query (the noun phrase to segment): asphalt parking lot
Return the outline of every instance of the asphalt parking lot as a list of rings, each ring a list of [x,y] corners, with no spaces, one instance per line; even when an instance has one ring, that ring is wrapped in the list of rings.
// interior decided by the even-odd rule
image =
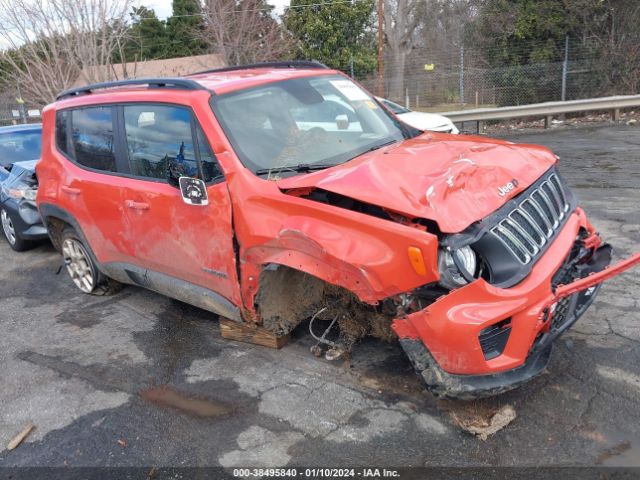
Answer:
[[[216,316],[131,286],[111,298],[90,297],[77,292],[65,272],[56,275],[61,259],[48,244],[24,254],[16,254],[0,241],[0,450],[29,422],[37,426],[25,442],[14,451],[0,451],[0,465],[11,466],[283,466],[287,465],[352,466],[381,465],[396,466],[601,465],[640,466],[640,271],[636,269],[606,283],[595,304],[570,332],[557,342],[548,372],[521,389],[496,398],[470,404],[437,401],[425,392],[399,347],[371,340],[358,345],[349,361],[328,362],[309,354],[310,340],[301,330],[281,352],[220,339]],[[594,223],[622,257],[640,248],[640,128],[620,126],[556,131],[508,137],[513,141],[546,144],[561,156],[561,170]],[[505,404],[514,406],[518,418],[484,442],[461,430],[452,420],[452,412],[489,411]]]

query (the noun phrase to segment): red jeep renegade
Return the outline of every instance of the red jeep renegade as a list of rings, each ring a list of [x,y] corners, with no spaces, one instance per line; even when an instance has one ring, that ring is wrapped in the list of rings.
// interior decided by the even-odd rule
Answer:
[[[330,358],[338,356],[366,334],[399,342],[428,387],[435,395],[468,398],[499,393],[525,382],[545,369],[554,340],[580,317],[592,302],[601,283],[640,261],[638,254],[610,268],[611,248],[601,240],[556,169],[557,158],[545,148],[469,136],[421,132],[404,124],[346,75],[314,62],[287,62],[227,68],[176,78],[126,80],[66,90],[44,111],[42,159],[37,168],[39,211],[74,283],[85,293],[106,294],[122,283],[142,286],[226,317],[225,323],[255,329],[279,339],[306,320]]]

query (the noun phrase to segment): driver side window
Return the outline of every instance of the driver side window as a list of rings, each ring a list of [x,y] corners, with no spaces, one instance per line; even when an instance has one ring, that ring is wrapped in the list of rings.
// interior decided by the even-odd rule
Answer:
[[[127,150],[131,173],[136,176],[166,181],[169,168],[181,176],[201,178],[198,157],[202,163],[202,171],[206,183],[222,176],[221,172],[212,150],[200,126],[196,123],[197,142],[193,139],[192,114],[188,108],[176,106],[147,104],[124,106],[124,122]]]

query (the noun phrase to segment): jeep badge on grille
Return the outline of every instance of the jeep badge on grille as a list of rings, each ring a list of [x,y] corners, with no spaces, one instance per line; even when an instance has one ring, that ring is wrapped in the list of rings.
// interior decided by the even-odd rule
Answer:
[[[498,192],[499,196],[503,197],[513,190],[518,186],[518,181],[515,179],[513,179],[505,185],[503,186],[498,187]]]

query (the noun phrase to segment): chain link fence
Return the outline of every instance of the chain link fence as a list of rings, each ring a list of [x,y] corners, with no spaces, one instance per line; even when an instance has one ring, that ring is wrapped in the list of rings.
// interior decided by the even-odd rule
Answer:
[[[0,92],[0,127],[26,123],[37,123],[41,121],[41,112],[40,108],[36,106],[18,102],[19,94],[11,88],[6,88]]]
[[[389,69],[385,70],[384,96],[411,109],[430,111],[445,111],[472,108],[512,106],[543,102],[592,98],[609,95],[626,95],[640,93],[636,79],[640,73],[640,64],[634,66],[628,59],[607,58],[588,45],[569,47],[565,61],[532,63],[519,65],[483,66],[488,53],[469,48],[452,47],[450,52],[435,55],[422,52],[409,53],[403,76]],[[376,74],[359,77],[360,82],[371,91],[379,93]],[[640,52],[640,40],[625,46],[627,52]]]
[[[558,101],[563,99],[563,82],[565,91],[564,99],[588,98],[597,94],[597,82],[589,82],[589,65],[573,63],[565,70],[563,62],[555,62],[493,68],[469,68],[459,69],[443,68],[437,71],[426,69],[422,72],[409,72],[400,80],[388,77],[385,82],[385,92],[402,91],[402,96],[390,99],[412,108],[446,107],[467,108],[494,106],[513,106],[548,101]],[[363,81],[366,87],[374,91],[376,87],[375,79],[370,78]],[[393,82],[401,82],[399,90]],[[427,68],[432,64],[426,64]]]
[[[402,91],[402,96],[392,95],[392,100],[413,109],[441,109],[445,110],[471,108],[521,105],[542,102],[589,98],[601,96],[603,92],[599,81],[597,69],[588,62],[568,62],[565,67],[564,61],[493,68],[475,68],[430,70],[406,73],[403,79],[397,80],[393,76],[385,78],[385,92]],[[376,78],[369,77],[361,81],[370,91],[376,91]],[[611,93],[627,94],[638,93],[621,90]],[[393,83],[401,82],[400,89]]]

